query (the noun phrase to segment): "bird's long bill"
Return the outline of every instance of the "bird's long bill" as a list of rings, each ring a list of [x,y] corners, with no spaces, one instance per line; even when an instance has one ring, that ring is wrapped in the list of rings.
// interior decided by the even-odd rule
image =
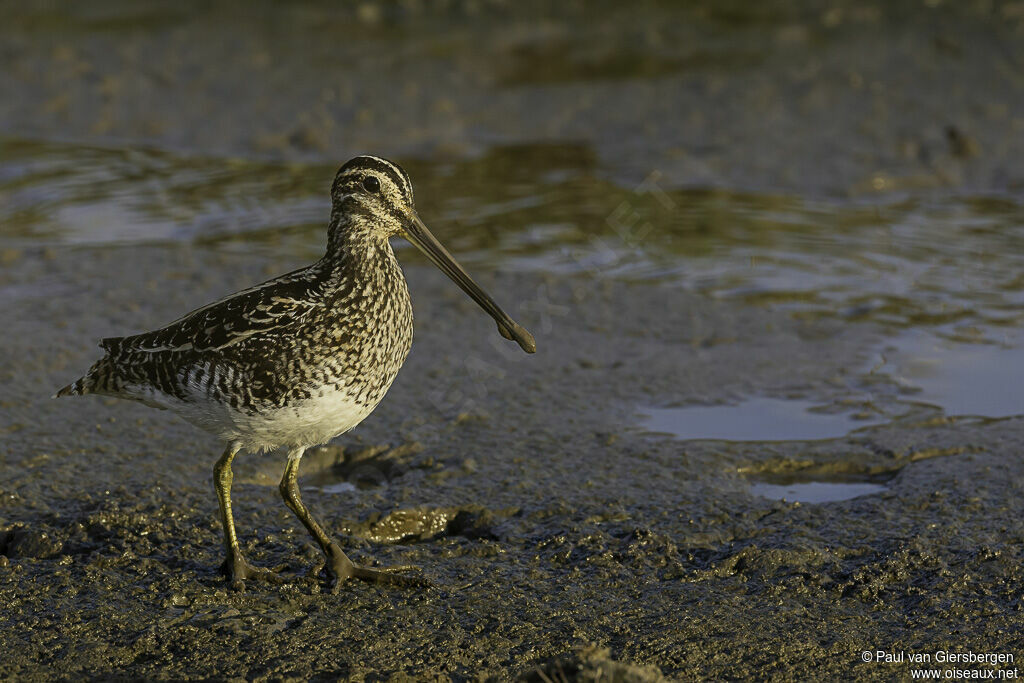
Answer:
[[[427,256],[431,262],[449,277],[496,321],[499,332],[507,339],[516,341],[525,352],[533,354],[536,350],[535,340],[529,332],[510,318],[493,300],[488,294],[481,289],[435,237],[431,233],[417,215],[413,213],[409,224],[406,229],[406,238]]]

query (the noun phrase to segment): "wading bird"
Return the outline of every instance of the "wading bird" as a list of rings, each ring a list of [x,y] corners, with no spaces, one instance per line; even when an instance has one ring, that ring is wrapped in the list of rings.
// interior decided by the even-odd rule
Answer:
[[[258,451],[288,448],[287,463],[279,486],[283,499],[324,551],[327,572],[335,586],[349,578],[403,584],[422,583],[402,574],[355,565],[303,505],[297,483],[300,458],[308,447],[320,445],[356,426],[370,414],[386,394],[410,350],[413,333],[412,309],[406,281],[389,241],[394,235],[407,238],[495,319],[500,333],[530,354],[537,348],[530,333],[511,319],[467,274],[417,216],[410,176],[396,164],[375,156],[358,156],[338,170],[331,189],[332,206],[325,256],[315,263],[204,306],[162,328],[142,334],[104,339],[100,344],[106,353],[83,377],[58,391],[56,396],[98,394],[140,401],[149,406],[172,411],[228,444],[213,470],[224,531],[226,556],[222,569],[233,583],[278,577],[272,570],[252,566],[242,554],[236,536],[231,507],[232,460],[240,450]]]

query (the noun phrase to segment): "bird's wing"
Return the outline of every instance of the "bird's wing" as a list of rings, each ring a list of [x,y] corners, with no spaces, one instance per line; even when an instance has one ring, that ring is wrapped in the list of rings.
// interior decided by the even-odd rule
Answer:
[[[219,351],[239,343],[255,335],[270,333],[277,329],[299,323],[323,304],[316,282],[298,270],[271,281],[231,295],[194,311],[160,329],[136,335],[103,339],[99,344],[109,354],[178,351]]]

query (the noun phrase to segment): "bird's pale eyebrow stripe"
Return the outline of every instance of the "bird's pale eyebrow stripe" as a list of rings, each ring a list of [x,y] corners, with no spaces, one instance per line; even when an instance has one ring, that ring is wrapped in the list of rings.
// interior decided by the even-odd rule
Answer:
[[[377,156],[369,155],[365,155],[361,158],[368,160],[372,160],[381,166],[383,171],[389,175],[406,197],[412,198],[413,196],[411,184],[407,175],[402,169],[392,162]]]

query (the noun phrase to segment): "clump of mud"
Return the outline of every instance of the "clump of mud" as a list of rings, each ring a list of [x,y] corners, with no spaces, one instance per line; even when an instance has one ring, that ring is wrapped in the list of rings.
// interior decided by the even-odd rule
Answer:
[[[666,680],[656,666],[642,666],[616,661],[610,657],[609,649],[591,645],[546,662],[520,678],[523,683],[659,683]]]

